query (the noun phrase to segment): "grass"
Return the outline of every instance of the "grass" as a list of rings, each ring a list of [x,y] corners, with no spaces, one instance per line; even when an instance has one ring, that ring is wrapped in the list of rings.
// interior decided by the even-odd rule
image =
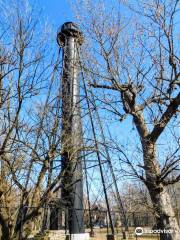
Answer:
[[[130,235],[128,239],[129,240],[159,240],[159,237],[158,236],[154,234],[155,235],[150,234],[143,236],[137,236],[137,238],[134,234],[134,229],[130,229]],[[107,229],[103,228],[104,229],[98,228],[100,229],[94,229],[95,237],[89,239],[94,240],[107,240],[106,236],[107,234]],[[115,240],[122,240],[122,235],[120,231],[118,232],[120,233],[116,234]],[[90,231],[88,228],[86,232],[90,232]]]
[[[150,234],[142,236],[138,236],[136,237],[134,233],[134,228],[133,228],[129,230],[129,238],[126,239],[129,240],[159,240],[158,236],[154,234],[155,235],[151,234],[150,236]],[[99,229],[94,229],[95,236],[92,238],[89,239],[91,240],[107,240],[107,236],[106,238],[107,233],[107,229],[105,228],[97,228]],[[36,238],[34,239],[41,240],[45,240],[49,239],[49,236],[47,231],[47,234],[43,236],[36,235]],[[117,234],[116,232],[115,239],[116,240],[122,240],[122,234],[120,230],[120,228]],[[65,238],[64,234],[58,239],[65,240]],[[86,232],[90,232],[90,229],[86,229]],[[50,231],[51,233],[52,235],[52,231]]]

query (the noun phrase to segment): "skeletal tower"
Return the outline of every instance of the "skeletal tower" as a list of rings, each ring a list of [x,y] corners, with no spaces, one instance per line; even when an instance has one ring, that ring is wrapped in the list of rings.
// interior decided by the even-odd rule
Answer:
[[[80,98],[79,75],[79,52],[80,46],[83,42],[83,36],[75,23],[69,22],[65,22],[62,26],[57,38],[58,43],[63,50],[63,64],[62,87],[62,136],[61,140],[62,148],[62,170],[64,173],[62,183],[62,199],[65,204],[65,206],[68,210],[67,219],[68,217],[68,227],[70,234],[79,234],[84,233],[83,210],[83,192],[82,169],[81,157],[82,147],[82,138],[80,108]]]

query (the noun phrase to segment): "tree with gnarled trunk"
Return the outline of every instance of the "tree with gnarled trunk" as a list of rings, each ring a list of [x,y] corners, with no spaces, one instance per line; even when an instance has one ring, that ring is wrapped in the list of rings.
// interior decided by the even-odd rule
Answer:
[[[163,138],[163,134],[173,125],[177,124],[178,110],[180,102],[180,95],[178,89],[180,84],[179,79],[179,63],[177,38],[178,36],[177,24],[178,4],[177,0],[171,1],[153,0],[148,2],[138,1],[128,5],[128,1],[117,1],[116,4],[111,6],[109,1],[98,1],[95,3],[91,1],[77,1],[76,8],[76,15],[85,34],[86,44],[82,61],[82,67],[90,87],[96,97],[97,102],[101,103],[102,108],[119,117],[122,122],[126,117],[131,116],[139,137],[143,158],[143,164],[133,165],[132,161],[127,158],[126,162],[131,169],[132,175],[138,177],[146,186],[149,192],[153,206],[157,224],[156,228],[163,230],[171,230],[171,233],[161,233],[161,240],[176,240],[180,239],[180,235],[179,228],[167,189],[167,187],[175,183],[180,180],[178,165],[179,159],[178,155],[179,143],[177,139],[177,147],[172,154],[164,156],[165,160],[163,165],[162,159],[158,158],[159,148],[159,141]],[[143,174],[140,174],[139,168],[142,170]]]

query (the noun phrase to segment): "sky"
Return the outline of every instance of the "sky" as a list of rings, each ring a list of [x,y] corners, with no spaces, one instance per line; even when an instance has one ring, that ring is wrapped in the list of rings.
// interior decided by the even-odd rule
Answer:
[[[58,28],[60,26],[65,22],[74,20],[73,19],[73,15],[67,0],[37,0],[37,3],[40,9],[41,7],[43,11],[43,15],[45,15],[51,24]],[[34,0],[32,0],[29,2],[34,2]]]
[[[52,36],[52,39],[54,39],[55,45],[58,49],[58,47],[56,43],[56,33],[58,29],[64,22],[71,21],[75,21],[74,17],[73,16],[73,12],[70,5],[75,1],[72,0],[29,0],[32,5],[35,1],[37,8],[42,9],[43,13],[43,15],[53,27],[54,32],[54,36]],[[122,129],[121,127],[121,132],[123,132],[123,134],[121,134],[122,139],[123,137],[128,135],[127,132],[129,133],[132,129],[132,121],[129,117],[126,122],[121,123]],[[117,122],[117,126],[115,126],[115,123],[110,126],[111,128],[115,129],[119,126],[119,122]],[[106,0],[107,3],[112,1],[114,0]],[[134,2],[133,0],[131,1]],[[129,143],[129,138],[128,141]]]
[[[71,9],[70,4],[70,0],[29,0],[31,4],[36,3],[37,8],[42,9],[43,13],[42,15],[48,20],[48,23],[53,26],[53,32],[54,36],[53,37],[55,40],[55,47],[59,48],[58,47],[56,43],[56,32],[61,25],[65,22],[70,21],[75,21],[74,17],[73,16],[73,12]],[[120,140],[124,139],[124,136],[127,136],[127,140],[128,141],[123,140],[124,145],[127,145],[127,141],[130,143],[130,139],[129,138],[127,132],[131,132],[132,135],[132,124],[131,126],[132,121],[129,117],[127,120],[122,123],[121,124],[121,133],[118,137]],[[114,132],[114,129],[119,129],[119,121],[114,121],[109,125],[110,132]],[[104,128],[106,124],[107,123],[104,123]],[[71,0],[72,2],[73,4],[73,0]]]
[[[48,19],[48,23],[49,22],[51,26],[52,24],[56,34],[57,29],[65,22],[70,21],[74,21],[73,14],[73,13],[70,6],[70,2],[73,3],[73,0],[30,0],[31,3],[36,2],[37,2],[38,8],[43,10],[43,16]],[[130,150],[133,151],[135,147],[136,149],[136,144],[134,144],[134,137],[137,141],[137,136],[134,130],[133,129],[132,120],[133,119],[129,118],[127,120],[123,122],[119,126],[119,121],[109,124],[109,128],[111,132],[117,132],[117,128],[119,130],[118,139],[120,139],[128,151],[127,146],[129,146]],[[57,36],[53,36],[54,40]]]
[[[43,15],[53,27],[55,31],[65,22],[74,20],[72,11],[69,3],[67,2],[71,2],[68,0],[30,0],[30,3],[33,4],[33,2],[37,2],[36,3],[37,8],[42,9],[43,13]],[[95,180],[94,184],[96,184],[91,186],[93,192],[97,192],[95,190],[97,187],[97,183]],[[125,130],[127,131],[129,123],[125,122],[122,124],[124,125],[123,129],[127,129]],[[110,127],[110,129],[113,125],[113,129],[115,127],[115,123]],[[125,141],[124,144],[126,144]],[[96,171],[98,170],[97,168]]]
[[[32,6],[35,1],[36,3],[36,8],[41,9],[43,13],[43,17],[48,20],[48,24],[53,25],[54,32],[54,36],[52,36],[52,38],[57,48],[58,48],[57,44],[56,43],[56,33],[59,27],[65,22],[70,21],[74,21],[73,14],[71,10],[70,3],[69,5],[70,0],[29,0]],[[135,132],[132,128],[133,127],[131,118],[126,119],[128,120],[121,122],[123,123],[119,124],[119,120],[113,123],[108,121],[109,126],[109,130],[113,133],[113,137],[118,137],[118,140],[122,140],[121,141],[126,149],[127,152],[135,152],[137,146],[136,144],[137,140],[137,136]],[[107,131],[106,128],[107,124],[104,124],[105,128],[105,132]],[[161,153],[161,158],[164,156],[162,151]],[[38,20],[41,21],[41,15]],[[114,169],[116,169],[116,165],[114,165]],[[71,0],[71,3],[73,3],[73,0]],[[163,138],[166,140],[167,142],[167,138]],[[90,174],[92,173],[90,170]],[[8,3],[9,0],[7,0]],[[122,183],[123,185],[123,180]]]

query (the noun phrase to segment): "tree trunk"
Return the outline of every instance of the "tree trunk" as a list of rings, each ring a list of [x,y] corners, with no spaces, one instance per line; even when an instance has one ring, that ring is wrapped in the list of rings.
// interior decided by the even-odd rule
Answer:
[[[5,224],[1,224],[1,231],[2,233],[1,240],[11,240],[10,233],[8,226]]]
[[[158,185],[157,189],[149,189],[150,194],[153,205],[155,210],[155,214],[157,226],[156,228],[162,230],[167,230],[170,232],[164,233],[160,233],[160,239],[163,240],[180,240],[180,230],[176,219],[175,216],[174,210],[173,210],[169,194],[168,193],[166,187],[159,187]]]
[[[147,140],[142,142],[143,144],[144,163],[146,175],[146,180],[147,180],[146,184],[153,204],[155,214],[156,222],[156,229],[164,231],[164,230],[168,231],[167,233],[161,232],[160,235],[160,240],[180,240],[180,231],[175,215],[172,205],[170,197],[166,187],[160,182],[158,177],[160,176],[161,171],[157,161],[156,156],[155,143],[149,142]]]

